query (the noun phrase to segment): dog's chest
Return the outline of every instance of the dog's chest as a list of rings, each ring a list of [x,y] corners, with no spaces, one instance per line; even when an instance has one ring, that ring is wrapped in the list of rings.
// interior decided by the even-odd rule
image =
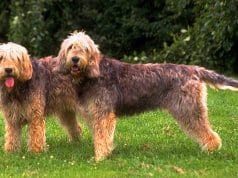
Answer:
[[[2,103],[1,102],[2,106],[2,107],[4,111],[6,114],[6,119],[22,120],[26,118],[27,112],[26,114],[26,109],[25,104],[21,103],[15,101],[15,102]]]
[[[21,95],[17,93],[2,93],[1,96],[1,107],[7,114],[8,112],[9,117],[16,118],[24,118],[22,117],[26,115],[26,109],[28,105],[27,104],[27,97],[22,95],[21,93]]]

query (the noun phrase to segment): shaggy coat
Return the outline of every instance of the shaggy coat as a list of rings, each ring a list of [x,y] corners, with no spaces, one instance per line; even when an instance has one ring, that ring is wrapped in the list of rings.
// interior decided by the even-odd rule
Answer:
[[[75,83],[77,83],[78,95],[78,107],[80,112],[84,117],[92,130],[93,134],[96,160],[101,160],[110,154],[113,148],[113,138],[116,122],[116,115],[132,114],[154,109],[159,108],[167,110],[172,115],[183,130],[200,144],[203,150],[212,151],[221,147],[221,140],[217,133],[213,131],[208,120],[207,105],[207,93],[206,84],[221,89],[229,89],[238,91],[238,81],[226,77],[201,67],[195,66],[168,64],[130,64],[111,59],[101,55],[97,45],[96,46],[89,36],[82,32],[71,35],[63,41],[59,55],[61,63],[58,70],[71,75]]]
[[[168,110],[174,117],[178,117],[180,112],[184,118],[190,118],[189,114],[193,115],[192,111],[199,111],[199,101],[205,104],[206,100],[202,101],[196,97],[197,92],[206,92],[204,87],[206,83],[217,88],[225,89],[225,86],[230,86],[230,89],[234,90],[238,90],[238,85],[237,81],[229,79],[224,76],[216,74],[216,73],[197,66],[180,65],[172,64],[131,64],[120,62],[120,61],[103,56],[100,62],[100,76],[96,78],[90,78],[86,77],[82,78],[78,84],[78,88],[79,102],[84,106],[91,97],[95,104],[99,101],[99,107],[101,104],[106,112],[113,112],[117,115],[128,115],[143,112],[150,110],[159,108]]]
[[[1,109],[5,117],[6,131],[5,151],[10,152],[19,150],[21,143],[20,144],[21,136],[21,130],[24,125],[28,123],[29,144],[29,150],[37,153],[41,151],[45,148],[45,117],[54,114],[69,134],[70,140],[78,139],[81,133],[81,129],[76,120],[76,94],[74,86],[69,77],[52,71],[52,69],[57,62],[51,57],[38,60],[28,60],[28,57],[22,49],[24,49],[11,43],[12,48],[19,52],[20,55],[8,55],[9,51],[0,51],[1,65],[0,94],[0,101]],[[28,66],[25,73],[28,72],[28,79],[22,77],[21,72],[23,65]]]

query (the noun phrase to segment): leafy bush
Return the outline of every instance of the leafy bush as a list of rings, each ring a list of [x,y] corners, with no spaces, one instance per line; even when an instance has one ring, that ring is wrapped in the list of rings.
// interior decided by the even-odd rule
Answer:
[[[233,46],[238,45],[236,44],[238,37],[237,29],[238,25],[237,6],[238,4],[236,0],[226,1],[221,0],[213,2],[207,2],[206,0],[202,0],[196,2],[195,10],[201,14],[201,15],[196,18],[195,22],[191,28],[189,28],[187,32],[177,38],[172,45],[163,49],[160,54],[161,58],[172,62],[194,64],[200,64],[205,65],[211,68],[217,68],[221,70],[232,70],[238,56],[234,53]]]
[[[0,28],[0,40],[4,40],[8,35],[8,40],[14,41],[26,46],[33,56],[42,56],[52,54],[56,54],[59,49],[61,41],[71,32],[78,30],[85,30],[94,40],[99,45],[102,52],[109,55],[120,58],[124,56],[124,59],[130,62],[171,62],[176,63],[199,64],[205,65],[211,68],[218,68],[226,70],[235,70],[238,63],[237,55],[238,29],[238,4],[236,0],[232,0],[228,1],[224,0],[211,1],[203,0],[198,1],[190,0],[167,0],[155,1],[139,0],[111,0],[107,1],[95,0],[71,0],[67,1],[59,0],[41,0],[37,1],[33,0],[18,0],[12,1],[2,0],[0,3],[0,20],[3,23]]]
[[[145,58],[147,62],[159,62],[182,63],[200,65],[206,66],[210,68],[214,68],[218,70],[228,71],[233,72],[237,72],[238,56],[237,50],[238,40],[238,35],[237,31],[238,25],[238,18],[237,14],[238,10],[238,4],[236,0],[226,1],[222,1],[208,2],[205,0],[197,1],[194,7],[194,11],[196,12],[197,16],[195,20],[194,24],[186,29],[181,29],[181,34],[178,36],[174,36],[174,40],[171,46],[165,42],[163,50],[157,52],[149,53],[143,53],[139,54],[135,53],[131,56],[125,56],[124,60],[131,62],[145,62]]]
[[[36,1],[32,0],[27,1],[21,0],[11,1],[10,8],[10,33],[8,33],[9,40],[15,41],[27,46],[34,55],[45,55],[50,48],[51,53],[58,50],[59,44],[66,35],[75,30],[86,30],[101,47],[102,51],[113,56],[120,57],[125,54],[129,54],[133,51],[149,51],[154,48],[160,50],[163,46],[163,41],[169,44],[173,43],[172,34],[176,34],[181,28],[192,24],[195,15],[192,9],[194,3],[190,0],[180,0],[182,5],[178,5],[171,0],[155,1],[148,1],[144,0],[140,1],[134,0],[130,1],[124,0],[112,0],[108,1],[90,0],[83,0],[79,1],[75,0],[66,1],[58,0],[51,0],[47,1],[43,0]],[[0,2],[7,2],[5,0]],[[48,45],[42,45],[43,43]]]
[[[40,56],[47,48],[47,46],[43,45],[43,40],[46,36],[47,35],[47,31],[45,29],[43,18],[42,14],[44,10],[43,4],[41,3],[45,0],[34,1],[36,0],[29,0],[27,1],[23,0],[20,0],[16,1],[12,1],[10,8],[11,10],[10,31],[8,35],[9,39],[10,40],[21,44],[27,47],[33,56]]]
[[[9,5],[9,2],[7,1],[1,1],[0,4],[0,23],[1,21],[0,30],[0,42],[4,42],[7,38],[7,34],[9,30],[9,22],[8,24],[10,15]]]

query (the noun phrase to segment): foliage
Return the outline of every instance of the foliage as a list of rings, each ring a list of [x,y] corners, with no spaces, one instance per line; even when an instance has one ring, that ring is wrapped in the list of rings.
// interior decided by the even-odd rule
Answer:
[[[6,38],[9,28],[9,22],[8,24],[10,15],[9,5],[8,7],[9,2],[7,1],[1,1],[0,4],[0,23],[1,21],[0,30],[0,42],[4,42],[2,41],[6,40],[7,36]]]
[[[0,20],[3,24],[0,28],[0,40],[5,39],[8,35],[8,39],[25,45],[33,56],[41,56],[53,54],[57,54],[61,41],[71,32],[78,30],[85,30],[94,40],[99,45],[102,52],[108,55],[120,58],[124,56],[124,59],[130,62],[168,62],[204,65],[211,68],[217,68],[225,70],[235,70],[238,65],[238,55],[237,51],[238,41],[238,5],[237,0],[219,0],[213,1],[202,0],[198,1],[190,0],[180,0],[176,1],[172,0],[151,1],[143,0],[111,0],[107,1],[97,0],[71,0],[67,1],[59,0],[31,0],[27,1],[23,0],[18,0],[12,1],[2,0],[0,3]]]
[[[47,33],[47,31],[45,31],[43,18],[42,13],[44,11],[44,7],[42,5],[42,0],[37,1],[33,0],[27,0],[29,1],[22,0],[18,0],[20,1],[12,1],[12,2],[10,6],[11,13],[10,26],[10,31],[8,35],[9,39],[10,40],[21,44],[25,46],[31,51],[34,56],[40,56],[41,54],[44,50],[45,46],[41,44],[43,44],[43,40]]]
[[[194,10],[198,16],[195,20],[194,25],[185,29],[181,29],[181,34],[178,36],[174,36],[174,40],[171,46],[170,44],[164,43],[164,49],[155,53],[143,54],[144,58],[136,58],[138,61],[143,62],[146,55],[152,60],[147,60],[146,62],[150,61],[180,63],[203,65],[210,68],[214,68],[227,71],[237,69],[236,65],[238,58],[237,52],[237,48],[238,32],[237,34],[238,26],[238,20],[237,16],[238,8],[238,4],[236,0],[226,1],[207,1],[196,1]],[[125,56],[125,60],[132,61],[135,56],[129,58]]]
[[[51,0],[47,1],[43,0],[38,1],[30,0],[28,1],[22,0],[11,1],[10,8],[10,33],[8,33],[9,39],[26,45],[34,55],[39,54],[44,55],[50,48],[54,53],[58,47],[60,42],[66,35],[75,30],[86,30],[101,47],[102,51],[113,56],[121,57],[125,54],[129,54],[133,51],[149,50],[153,48],[161,49],[163,42],[172,43],[172,38],[171,34],[177,33],[181,28],[192,24],[194,18],[194,14],[192,9],[193,5],[192,0],[181,0],[180,6],[169,0],[158,1],[116,0],[105,1],[97,0],[84,0],[80,1],[74,0],[67,1],[57,0]],[[47,42],[47,46],[42,45],[43,41]],[[6,2],[4,0],[0,2]]]
[[[197,1],[196,8],[201,14],[195,21],[193,27],[189,28],[188,32],[176,39],[172,46],[164,49],[162,52],[162,57],[165,59],[169,59],[174,62],[179,62],[177,63],[185,62],[191,64],[204,64],[209,67],[215,67],[222,68],[227,70],[232,68],[237,57],[232,54],[231,53],[235,40],[233,39],[238,39],[237,33],[238,23],[238,17],[236,20],[237,9],[238,5],[236,0],[226,1],[221,1],[209,2],[205,1]]]

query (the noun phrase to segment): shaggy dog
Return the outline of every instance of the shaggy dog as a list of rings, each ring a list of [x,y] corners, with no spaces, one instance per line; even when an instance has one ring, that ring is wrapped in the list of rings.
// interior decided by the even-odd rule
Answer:
[[[211,126],[208,120],[207,103],[206,105],[207,93],[206,84],[219,89],[225,89],[238,90],[238,81],[233,80],[201,67],[195,66],[168,64],[130,64],[107,58],[101,54],[97,46],[90,37],[83,32],[72,34],[62,42],[60,51],[58,56],[61,64],[57,70],[71,75],[77,84],[78,91],[79,111],[87,121],[93,133],[95,156],[95,160],[102,160],[110,154],[113,148],[113,139],[117,115],[132,114],[154,109],[159,108],[167,110],[172,115],[183,130],[200,144],[203,150],[212,151],[221,147],[221,140],[218,134],[212,130]]]
[[[0,102],[5,118],[6,129],[5,142],[5,151],[8,152],[16,151],[20,149],[21,131],[24,124],[28,124],[29,144],[29,150],[37,153],[41,151],[45,148],[45,116],[51,114],[55,114],[68,133],[71,140],[77,139],[81,133],[81,129],[76,120],[75,109],[76,95],[74,87],[69,77],[63,75],[58,73],[52,72],[53,67],[58,63],[50,57],[39,60],[30,60],[27,50],[22,46],[11,42],[9,43],[0,45]]]

